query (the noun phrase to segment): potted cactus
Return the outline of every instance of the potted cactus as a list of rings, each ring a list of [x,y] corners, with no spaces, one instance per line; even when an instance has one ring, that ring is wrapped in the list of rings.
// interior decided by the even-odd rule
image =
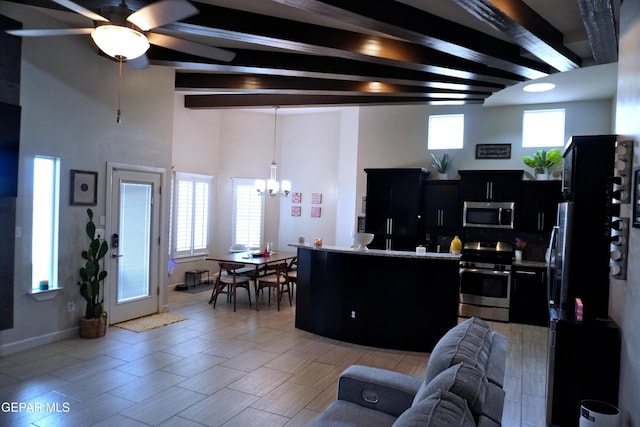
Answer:
[[[86,234],[90,241],[88,249],[82,251],[81,256],[85,262],[84,266],[80,268],[79,272],[81,280],[78,284],[80,287],[80,293],[86,301],[86,305],[85,316],[80,319],[79,331],[81,337],[88,338],[96,338],[104,336],[106,332],[107,314],[104,310],[104,298],[101,292],[102,283],[107,275],[107,271],[103,269],[101,262],[107,253],[108,249],[108,245],[106,241],[101,241],[95,234],[96,229],[93,219],[93,213],[91,209],[87,209],[88,221],[85,228]]]

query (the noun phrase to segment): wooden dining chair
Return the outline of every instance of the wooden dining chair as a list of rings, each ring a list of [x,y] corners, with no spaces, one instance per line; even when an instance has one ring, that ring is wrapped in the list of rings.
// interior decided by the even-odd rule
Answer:
[[[288,267],[288,276],[290,280],[291,286],[291,291],[292,297],[294,294],[294,289],[296,285],[297,287],[297,257],[295,257],[290,260]]]
[[[277,309],[280,310],[280,304],[282,297],[285,293],[288,294],[290,305],[292,305],[291,280],[288,275],[288,266],[286,262],[282,262],[274,265],[275,273],[266,276],[260,277],[257,283],[256,296],[256,310],[259,311],[259,294],[262,289],[266,288],[268,292],[268,300],[270,306],[271,294],[271,290],[275,289],[276,291]]]
[[[245,288],[248,292],[249,304],[251,307],[250,284],[252,278],[248,276],[238,274],[236,270],[243,268],[245,264],[228,262],[219,262],[219,272],[217,276],[215,284],[209,303],[213,303],[213,308],[215,309],[217,298],[221,293],[227,295],[227,300],[233,299],[233,310],[236,311],[237,289],[239,287]]]

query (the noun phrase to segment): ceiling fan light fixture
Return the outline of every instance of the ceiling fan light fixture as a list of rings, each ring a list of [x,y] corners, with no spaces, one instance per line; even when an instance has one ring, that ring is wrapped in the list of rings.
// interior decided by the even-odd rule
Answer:
[[[91,34],[91,36],[97,46],[106,54],[117,59],[122,58],[126,60],[131,60],[144,55],[150,46],[149,42],[146,36],[140,32],[134,29],[117,25],[103,25],[97,27]]]

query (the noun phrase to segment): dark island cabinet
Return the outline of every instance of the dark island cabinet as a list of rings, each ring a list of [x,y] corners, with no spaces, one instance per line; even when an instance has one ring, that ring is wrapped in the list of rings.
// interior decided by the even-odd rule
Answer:
[[[518,199],[520,192],[520,185],[523,174],[523,170],[460,170],[460,198],[461,202],[468,201],[506,201],[510,202]]]
[[[418,244],[424,243],[425,233],[423,215],[423,205],[422,201],[425,183],[429,174],[427,170],[420,168],[407,168],[403,169],[365,169],[367,177],[365,230],[375,235],[374,239],[368,247],[374,249],[401,250],[414,250]]]
[[[516,323],[541,326],[548,326],[549,320],[549,313],[547,300],[546,277],[546,269],[542,267],[528,267],[513,265],[510,299],[509,322]]]
[[[296,328],[334,339],[362,345],[409,351],[430,352],[441,337],[458,322],[457,311],[458,307],[459,257],[408,256],[404,253],[371,250],[366,252],[333,250],[326,248],[299,247],[295,321]],[[396,300],[395,296],[402,296],[401,300]]]
[[[562,202],[562,183],[558,180],[552,180],[550,181],[523,181],[521,185],[521,193],[516,208],[516,229],[519,231],[550,232],[556,221],[558,203]]]
[[[426,183],[424,197],[424,207],[425,226],[428,232],[443,230],[456,230],[460,228],[461,211],[459,200],[459,181],[455,180],[444,180],[440,181],[429,181]]]

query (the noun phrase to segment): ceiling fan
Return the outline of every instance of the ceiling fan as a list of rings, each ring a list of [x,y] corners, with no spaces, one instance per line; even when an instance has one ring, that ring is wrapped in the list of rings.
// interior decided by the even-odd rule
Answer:
[[[93,40],[103,53],[119,61],[126,61],[135,68],[143,68],[149,64],[145,54],[151,44],[174,50],[215,60],[227,62],[232,60],[235,56],[234,52],[203,44],[190,41],[167,35],[149,32],[161,26],[198,14],[198,9],[186,0],[160,0],[134,11],[127,6],[126,1],[122,0],[120,6],[106,6],[102,8],[99,14],[69,0],[50,0],[60,5],[84,16],[94,21],[94,28],[36,29],[7,30],[9,34],[26,37],[78,35],[90,34]]]

